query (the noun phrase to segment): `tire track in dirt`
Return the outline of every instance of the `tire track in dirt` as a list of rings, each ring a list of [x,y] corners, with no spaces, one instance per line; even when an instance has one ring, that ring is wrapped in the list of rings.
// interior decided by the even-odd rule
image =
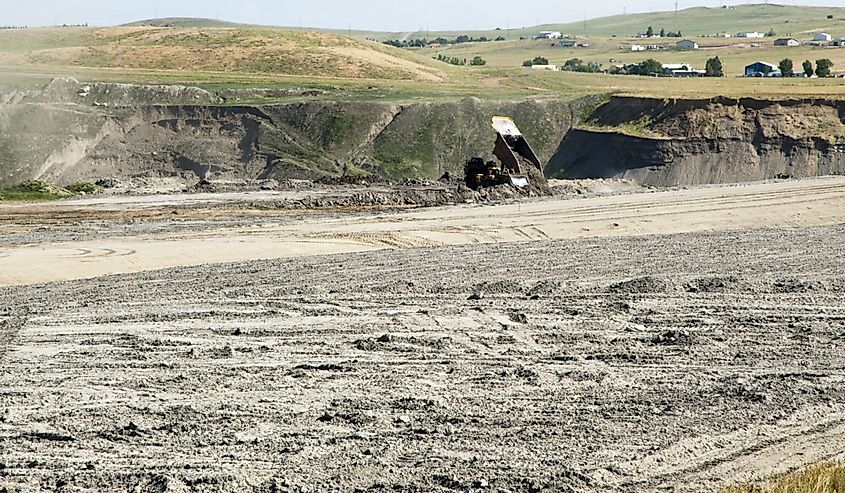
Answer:
[[[24,326],[26,322],[26,316],[17,311],[11,311],[6,317],[0,317],[0,362],[4,359],[5,354],[7,353],[12,342],[19,332]]]

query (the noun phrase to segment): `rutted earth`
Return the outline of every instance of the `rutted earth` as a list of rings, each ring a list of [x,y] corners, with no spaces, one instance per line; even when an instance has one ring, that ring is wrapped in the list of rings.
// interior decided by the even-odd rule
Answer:
[[[54,262],[53,283],[0,288],[0,489],[31,491],[705,491],[826,459],[845,458],[845,178],[832,178],[567,200],[547,199],[492,206],[459,206],[418,211],[294,214],[290,212],[191,208],[177,209],[189,221],[178,231],[153,208],[130,219],[114,215],[114,205],[78,205],[77,239],[33,229],[21,219],[0,261],[4,275],[22,263],[21,252],[30,251],[29,266]],[[68,248],[112,247],[136,241],[135,256],[62,259],[56,252]],[[42,270],[21,270],[4,284],[46,280]],[[257,244],[266,250],[263,257],[237,258],[237,250]],[[71,279],[125,269],[139,272],[82,280]],[[305,237],[308,251],[282,254]],[[166,248],[186,266],[167,267]],[[393,242],[365,240],[390,235]]]

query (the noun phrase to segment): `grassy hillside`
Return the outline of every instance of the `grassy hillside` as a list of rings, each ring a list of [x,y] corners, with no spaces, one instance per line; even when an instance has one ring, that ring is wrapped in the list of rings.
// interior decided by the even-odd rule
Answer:
[[[329,34],[264,28],[195,28],[115,27],[98,29],[73,28],[11,30],[0,32],[0,63],[9,65],[45,67],[79,67],[103,69],[179,71],[188,74],[195,72],[211,72],[362,79],[412,80],[438,81],[442,79],[441,70],[434,62],[403,50],[395,49],[378,43]]]
[[[554,23],[555,12],[548,12],[549,22],[538,26],[515,27],[499,26],[500,30],[470,30],[465,33],[474,37],[485,36],[489,38],[500,36],[510,39],[533,36],[543,30],[553,30],[572,35],[604,37],[631,37],[646,30],[649,25],[659,32],[661,28],[671,31],[681,30],[684,34],[697,36],[712,35],[724,32],[733,34],[744,31],[766,32],[773,28],[779,35],[796,35],[824,31],[845,37],[845,7],[799,7],[776,5],[740,5],[730,9],[701,7],[685,9],[677,12],[657,12],[610,16],[588,20],[585,27],[584,22]],[[465,32],[448,31],[431,31],[406,34],[394,33],[382,33],[378,39],[392,39],[403,36],[433,39],[440,36],[450,39]],[[834,19],[827,19],[830,14]]]
[[[216,19],[173,17],[171,18],[164,18],[150,19],[124,24],[124,27],[167,27],[190,28],[213,28],[236,27],[245,27],[245,25]]]
[[[387,38],[412,37],[426,33],[346,33],[249,26],[204,27],[218,22],[199,19],[161,19],[139,23],[195,27],[124,26],[111,28],[67,28],[0,30],[0,94],[28,85],[43,83],[53,76],[69,76],[88,81],[196,85],[222,95],[228,104],[251,104],[298,100],[390,101],[395,102],[443,101],[475,96],[493,100],[536,99],[569,99],[588,93],[609,93],[670,97],[746,96],[767,97],[845,97],[845,84],[842,79],[797,80],[751,80],[738,77],[745,65],[760,60],[774,63],[790,57],[798,68],[803,60],[832,59],[835,71],[845,72],[845,49],[805,46],[776,49],[771,39],[745,40],[698,36],[692,34],[770,29],[805,40],[822,29],[835,36],[845,36],[845,8],[824,8],[747,5],[729,9],[694,8],[675,13],[636,14],[598,19],[587,22],[591,36],[577,38],[589,48],[552,47],[550,42],[518,38],[548,27],[571,33],[576,25],[551,25],[516,31],[467,31],[471,36],[510,36],[511,40],[413,49],[396,49],[358,36]],[[609,66],[613,64],[632,63],[653,57],[664,63],[687,63],[702,69],[707,58],[720,56],[730,77],[719,79],[656,79],[598,74],[546,73],[522,68],[522,61],[543,55],[556,65],[575,57]],[[642,42],[629,36],[651,25],[656,29],[678,30],[698,41],[702,49],[690,53],[673,50],[675,38],[650,40],[669,49],[653,52],[630,52],[630,44]],[[455,66],[432,59],[439,54],[468,60],[479,55],[488,62],[484,67]],[[431,33],[427,36],[453,37],[459,33]]]

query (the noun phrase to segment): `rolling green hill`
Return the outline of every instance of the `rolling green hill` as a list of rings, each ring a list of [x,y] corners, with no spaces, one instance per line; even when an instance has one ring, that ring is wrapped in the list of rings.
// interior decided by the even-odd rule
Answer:
[[[827,31],[836,36],[845,36],[845,7],[799,7],[776,5],[752,5],[724,8],[695,7],[674,12],[642,13],[605,17],[588,20],[585,27],[585,22],[561,23],[548,22],[538,26],[511,29],[501,29],[457,31],[438,31],[407,33],[381,33],[377,39],[392,39],[405,36],[412,38],[432,38],[440,37],[453,38],[459,34],[467,34],[474,37],[484,36],[491,38],[502,36],[508,39],[533,36],[544,30],[553,30],[572,35],[631,37],[646,30],[649,25],[659,32],[661,28],[694,36],[711,35],[724,32],[732,34],[744,31],[768,32],[771,28],[780,35],[798,35],[802,33]]]

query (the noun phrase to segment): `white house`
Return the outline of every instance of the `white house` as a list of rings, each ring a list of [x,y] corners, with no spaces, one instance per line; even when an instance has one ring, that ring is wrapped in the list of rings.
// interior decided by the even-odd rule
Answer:
[[[646,51],[646,47],[642,45],[634,44],[630,46],[630,51],[635,52]]]
[[[814,41],[828,41],[828,42],[832,40],[832,36],[830,34],[824,33],[818,33],[814,35]]]
[[[537,70],[556,71],[560,70],[558,66],[554,65],[532,65],[530,69]]]
[[[540,39],[561,39],[562,35],[561,32],[555,31],[543,31],[539,33],[539,35],[535,38]]]
[[[800,42],[793,38],[780,38],[774,41],[774,46],[781,46],[792,47],[799,46]]]
[[[676,48],[679,50],[695,50],[699,48],[699,46],[697,42],[690,40],[683,40],[676,43]]]
[[[764,34],[763,33],[755,32],[741,32],[736,34],[737,39],[738,38],[763,38]]]

